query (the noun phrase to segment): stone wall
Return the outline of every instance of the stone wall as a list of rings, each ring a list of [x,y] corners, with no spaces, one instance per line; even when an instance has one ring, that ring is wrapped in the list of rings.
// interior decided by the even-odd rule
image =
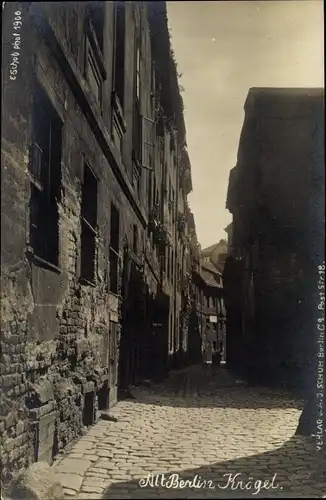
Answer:
[[[143,224],[122,191],[92,124],[85,113],[83,103],[75,96],[83,90],[95,114],[100,116],[90,90],[82,76],[79,82],[81,89],[73,85],[63,69],[62,62],[48,45],[32,18],[37,16],[27,5],[19,7],[23,13],[26,38],[22,52],[18,78],[13,82],[6,73],[3,100],[4,119],[2,152],[3,176],[2,190],[3,236],[2,258],[1,369],[3,391],[1,408],[2,460],[2,481],[6,483],[34,460],[52,461],[53,455],[82,433],[82,427],[95,421],[98,405],[107,406],[109,377],[108,367],[110,332],[109,325],[112,314],[106,276],[110,228],[110,202],[114,202],[120,213],[120,248],[126,240],[132,246],[133,226],[138,226],[140,241],[143,241]],[[58,203],[59,219],[59,267],[48,266],[26,251],[29,241],[29,214],[30,184],[28,170],[28,151],[31,138],[31,111],[34,76],[43,87],[63,121],[61,199]],[[80,283],[81,191],[82,167],[85,157],[99,179],[98,208],[98,227],[95,286],[85,286]],[[49,19],[64,47],[70,39],[75,40],[76,33],[63,34],[63,25],[54,4]],[[82,4],[78,4],[76,25],[80,28],[84,14]],[[67,52],[67,61],[71,58],[80,65],[81,55]],[[79,52],[83,45],[82,40],[77,44]],[[104,126],[99,117],[99,127]],[[78,65],[73,69],[78,74]]]
[[[3,126],[2,135],[2,190],[1,363],[2,394],[0,427],[1,435],[2,483],[7,484],[32,462],[41,460],[51,463],[53,457],[97,419],[98,411],[116,403],[117,396],[117,377],[121,328],[121,286],[124,248],[133,249],[135,259],[144,265],[143,276],[154,299],[162,289],[161,259],[148,233],[147,226],[149,211],[149,170],[140,169],[139,189],[135,182],[133,131],[135,64],[135,35],[140,34],[140,93],[141,113],[150,119],[152,111],[152,74],[151,43],[146,6],[136,2],[125,3],[125,52],[124,99],[121,122],[125,121],[122,146],[113,132],[112,118],[116,112],[113,96],[113,72],[114,2],[104,2],[103,46],[99,55],[102,77],[102,94],[99,101],[85,75],[87,41],[88,3],[32,3],[5,3],[4,20],[4,75],[2,99]],[[54,265],[39,258],[36,254],[30,231],[32,184],[30,155],[35,123],[33,104],[37,86],[41,87],[62,125],[60,184],[56,199],[56,210],[58,214],[58,263]],[[93,285],[81,280],[82,188],[85,164],[89,165],[97,179],[97,223],[95,245],[95,276]],[[170,200],[163,179],[166,166],[176,196],[178,189],[178,162],[175,148],[170,147],[172,128],[164,127],[163,138],[155,137],[153,167],[161,213]],[[166,323],[159,344],[164,346],[163,358],[168,357],[167,336],[174,337],[176,319],[180,314],[181,302],[175,303],[175,268],[177,239],[174,231],[176,204],[171,206],[170,229],[174,259],[168,291],[171,317],[170,332]],[[111,202],[120,214],[118,292],[115,296],[108,290]],[[16,77],[11,79],[12,21],[16,11],[22,19],[20,57]],[[135,227],[137,231],[139,246],[134,250]],[[36,117],[41,121],[42,109],[37,109]],[[116,354],[111,366],[113,343]],[[150,337],[152,325],[147,325]],[[184,139],[182,130],[179,141]]]

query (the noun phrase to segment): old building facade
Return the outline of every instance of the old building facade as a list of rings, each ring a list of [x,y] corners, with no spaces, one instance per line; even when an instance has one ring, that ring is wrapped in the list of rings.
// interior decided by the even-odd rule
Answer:
[[[206,248],[202,250],[201,254],[204,261],[208,263],[212,263],[215,268],[222,272],[223,272],[225,261],[228,254],[228,243],[225,239],[221,239],[219,242]]]
[[[30,463],[39,460],[52,461],[53,456],[96,420],[98,411],[115,404],[119,393],[143,378],[164,376],[177,352],[188,350],[187,316],[191,310],[183,295],[183,283],[189,282],[192,260],[188,224],[178,224],[187,208],[186,199],[191,187],[190,164],[187,155],[182,103],[168,31],[165,2],[76,2],[72,3],[18,3],[5,5],[5,69],[3,90],[2,177],[2,335],[1,372],[3,392],[1,425],[2,443],[2,482],[7,482]],[[20,60],[15,70],[10,64],[12,48],[11,18],[22,18]]]
[[[205,340],[205,334],[207,323],[211,323],[216,333],[214,341],[221,340],[224,336],[224,325],[225,315],[223,293],[223,288],[222,275],[214,265],[210,262],[205,261],[202,257],[200,263],[200,268],[194,276],[194,281],[196,288],[196,298],[197,308],[200,319],[200,325],[201,339],[204,344]]]
[[[225,266],[224,283],[228,312],[228,348],[229,364],[236,370],[267,383],[282,385],[307,393],[309,387],[314,387],[316,346],[317,302],[318,266],[322,265],[323,251],[324,148],[322,143],[324,98],[323,89],[250,89],[245,106],[245,118],[240,141],[237,166],[230,172],[227,206],[233,216],[232,229],[232,253]]]

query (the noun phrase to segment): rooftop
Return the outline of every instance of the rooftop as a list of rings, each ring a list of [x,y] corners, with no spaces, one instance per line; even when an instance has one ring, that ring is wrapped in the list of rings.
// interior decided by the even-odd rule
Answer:
[[[222,238],[219,242],[212,245],[202,250],[202,256],[208,256],[216,250],[221,244],[223,245],[227,245],[227,241],[223,239]]]
[[[206,284],[207,286],[215,288],[222,288],[222,286],[218,277],[216,279],[214,274],[204,268],[202,268],[199,273],[200,276]],[[218,272],[217,269],[216,272]]]
[[[309,116],[321,107],[324,97],[324,88],[256,88],[254,87],[249,89],[244,108],[247,116],[250,115],[257,117],[268,118],[296,118]]]

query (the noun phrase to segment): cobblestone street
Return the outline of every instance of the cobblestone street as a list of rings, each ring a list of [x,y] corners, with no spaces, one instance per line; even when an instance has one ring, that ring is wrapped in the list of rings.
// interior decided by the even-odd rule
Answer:
[[[68,497],[79,499],[144,498],[241,498],[254,496],[271,497],[321,497],[326,491],[325,483],[318,482],[318,466],[314,455],[315,443],[308,439],[294,435],[301,409],[301,402],[286,394],[265,389],[247,387],[233,380],[223,367],[205,379],[200,367],[195,367],[171,375],[165,383],[133,389],[134,399],[120,402],[111,412],[118,422],[101,420],[82,437],[63,458],[55,463],[55,469]],[[197,488],[192,485],[179,483],[179,488],[168,487],[171,474],[175,474],[171,481],[190,480],[195,481]],[[255,480],[270,480],[270,487],[257,494],[259,484]],[[155,486],[149,474],[158,475],[158,481],[167,480],[167,487],[160,483]],[[231,488],[231,478],[225,474],[238,474]],[[143,487],[138,483],[143,478]],[[240,486],[248,488],[241,491]],[[229,487],[225,488],[229,478]]]

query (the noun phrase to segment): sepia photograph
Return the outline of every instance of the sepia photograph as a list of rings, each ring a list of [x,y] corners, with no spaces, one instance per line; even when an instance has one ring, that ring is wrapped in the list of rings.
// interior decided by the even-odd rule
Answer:
[[[0,471],[1,500],[104,500],[123,499],[326,498],[325,307],[325,188],[324,5],[323,0],[95,1],[2,2],[1,227]]]

